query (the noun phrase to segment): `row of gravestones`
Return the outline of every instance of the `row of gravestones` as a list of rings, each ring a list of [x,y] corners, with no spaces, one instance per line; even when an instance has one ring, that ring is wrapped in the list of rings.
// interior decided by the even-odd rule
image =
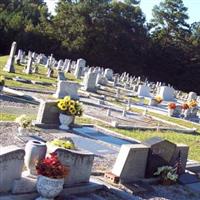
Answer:
[[[37,176],[33,177],[33,176],[29,177],[28,172],[27,174],[25,170],[23,173],[24,163],[24,157],[26,152],[22,149],[18,147],[14,146],[9,146],[5,147],[1,147],[0,156],[0,194],[2,193],[11,192],[15,194],[32,192],[36,191],[35,183],[36,185]],[[62,164],[69,167],[70,169],[68,176],[65,178],[65,182],[64,186],[71,186],[76,185],[81,183],[85,183],[89,182],[89,180],[91,173],[94,158],[94,154],[80,150],[71,150],[56,148],[56,152]]]
[[[152,83],[148,84],[147,78],[144,82],[143,85],[139,85],[142,83],[140,77],[133,77],[129,75],[129,74],[125,72],[120,75],[115,75],[113,80],[113,71],[110,69],[104,69],[99,67],[93,68],[86,67],[86,61],[83,59],[79,59],[75,62],[70,63],[70,59],[65,59],[65,63],[60,59],[57,64],[57,69],[61,71],[58,72],[58,81],[66,80],[64,73],[73,70],[74,74],[77,79],[84,75],[84,88],[88,91],[92,91],[92,92],[96,91],[98,84],[106,85],[108,81],[113,81],[114,88],[120,82],[125,83],[125,88],[129,88],[129,87],[134,85],[134,90],[137,90],[138,97],[148,97],[152,98],[151,91],[153,88],[153,94],[156,90],[159,96],[164,100],[173,101],[175,96],[175,91],[172,87],[166,86],[160,86],[163,84],[160,82],[155,83],[157,84]],[[27,65],[23,71],[27,74],[31,74],[33,70],[33,72],[38,74],[38,69],[37,64],[42,62],[46,63],[46,67],[48,68],[47,77],[51,77],[53,73],[53,68],[52,66],[56,65],[56,61],[52,53],[48,60],[45,55],[41,54],[39,55],[34,52],[33,53],[29,51],[28,56],[28,61]],[[13,42],[11,48],[10,54],[6,64],[4,70],[8,72],[15,72],[14,63],[14,58],[17,46],[16,42]],[[19,48],[16,60],[24,60],[25,56],[23,51]],[[189,93],[188,100],[194,99],[200,100],[195,93]],[[32,69],[32,63],[35,62],[36,64],[34,69]]]

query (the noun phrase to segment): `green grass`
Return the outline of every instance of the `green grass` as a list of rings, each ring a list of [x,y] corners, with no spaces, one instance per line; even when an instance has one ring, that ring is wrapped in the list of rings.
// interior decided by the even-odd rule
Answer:
[[[152,137],[160,137],[168,140],[175,143],[180,144],[187,144],[190,148],[189,153],[189,157],[190,159],[200,161],[200,135],[198,134],[195,135],[191,134],[187,134],[179,133],[171,131],[150,131],[130,130],[125,130],[111,127],[104,123],[97,120],[92,119],[85,117],[79,117],[81,118],[76,117],[75,123],[80,124],[93,124],[98,125],[103,127],[121,134],[135,139],[138,140],[143,141],[148,139]]]
[[[13,114],[4,113],[0,113],[0,121],[13,121],[11,122],[15,121],[16,118],[20,116],[19,115]],[[35,120],[36,119],[36,115],[27,115],[31,120]]]
[[[17,115],[5,113],[1,113],[0,116],[0,121],[14,121],[16,119]]]

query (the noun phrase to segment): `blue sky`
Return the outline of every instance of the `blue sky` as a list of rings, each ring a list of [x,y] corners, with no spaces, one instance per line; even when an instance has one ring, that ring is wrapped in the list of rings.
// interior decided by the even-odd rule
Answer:
[[[188,9],[188,14],[190,18],[189,18],[188,22],[191,23],[196,21],[200,21],[200,0],[183,0],[184,4]],[[152,17],[152,12],[151,12],[154,5],[158,5],[162,0],[141,0],[141,1],[140,5],[143,11],[146,16],[147,21],[149,21]],[[55,5],[55,3],[59,0],[43,0],[48,3],[47,4],[50,10],[50,12],[53,12]]]

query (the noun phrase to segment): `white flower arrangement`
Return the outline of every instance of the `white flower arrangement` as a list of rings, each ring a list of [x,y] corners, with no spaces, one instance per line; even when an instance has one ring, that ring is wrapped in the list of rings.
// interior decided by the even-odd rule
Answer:
[[[176,182],[178,178],[178,174],[176,173],[176,169],[170,166],[162,166],[164,167],[159,167],[155,173],[153,174],[156,175],[160,175],[161,177],[161,179],[170,180]]]
[[[32,120],[26,115],[24,114],[16,118],[15,122],[19,124],[19,126],[25,128],[27,127],[31,124]]]

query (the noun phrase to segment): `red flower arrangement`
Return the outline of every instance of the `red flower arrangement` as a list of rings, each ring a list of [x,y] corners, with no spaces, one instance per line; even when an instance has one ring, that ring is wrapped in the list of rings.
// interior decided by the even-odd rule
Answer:
[[[55,179],[59,179],[63,178],[69,174],[69,168],[61,164],[61,163],[58,158],[57,154],[54,152],[55,153],[51,153],[50,156],[38,162],[36,166],[36,170],[38,175],[42,175],[47,177]]]
[[[171,103],[168,104],[168,108],[171,109],[176,109],[176,104],[171,102]]]
[[[181,108],[185,110],[189,109],[189,105],[186,103],[184,103],[181,105],[183,107]]]

